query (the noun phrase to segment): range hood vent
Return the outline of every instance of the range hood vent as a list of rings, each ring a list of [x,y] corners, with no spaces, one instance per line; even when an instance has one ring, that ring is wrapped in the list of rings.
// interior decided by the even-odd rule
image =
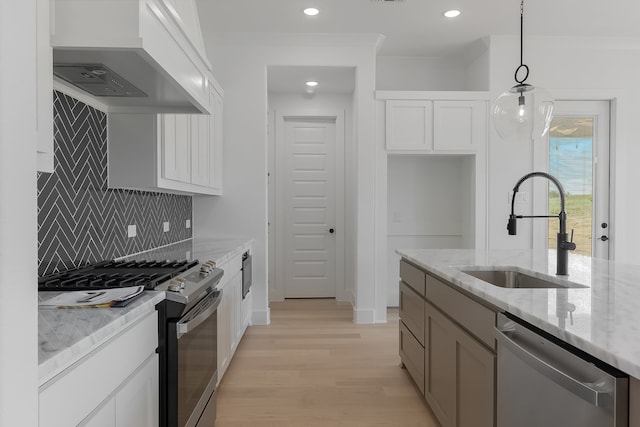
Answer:
[[[139,89],[103,64],[54,64],[53,69],[54,75],[83,90],[97,97],[147,97],[148,95]]]
[[[181,0],[180,5],[182,18],[169,0],[56,0],[53,4],[51,40],[53,51],[54,74],[60,85],[73,85],[83,90],[106,108],[106,112],[123,113],[166,113],[209,114],[212,110],[209,85],[214,81],[210,64],[205,54],[194,0]]]

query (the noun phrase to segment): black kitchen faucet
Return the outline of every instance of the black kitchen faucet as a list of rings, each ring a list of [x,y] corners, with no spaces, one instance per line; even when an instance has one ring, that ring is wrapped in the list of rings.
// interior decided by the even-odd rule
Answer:
[[[559,218],[559,231],[557,235],[557,266],[556,275],[568,275],[568,251],[577,249],[573,240],[573,229],[571,235],[571,240],[567,241],[566,223],[567,217],[565,209],[565,192],[560,182],[553,176],[544,172],[532,172],[522,177],[513,188],[513,194],[511,202],[511,211],[508,222],[507,229],[509,235],[516,235],[516,220],[520,218],[552,218],[557,217],[554,215],[535,215],[531,216],[515,215],[514,212],[515,198],[521,184],[528,179],[534,177],[538,176],[547,178],[555,184],[560,194],[561,204],[561,208],[560,213],[556,216]]]

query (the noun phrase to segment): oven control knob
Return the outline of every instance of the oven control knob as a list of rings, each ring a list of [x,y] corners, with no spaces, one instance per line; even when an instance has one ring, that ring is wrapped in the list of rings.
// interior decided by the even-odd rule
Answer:
[[[201,265],[200,269],[200,273],[203,275],[208,275],[216,266],[216,265],[215,261],[213,261],[209,260]]]
[[[175,278],[170,281],[170,282],[168,286],[168,290],[175,292],[178,292],[184,289],[186,280],[183,278]]]

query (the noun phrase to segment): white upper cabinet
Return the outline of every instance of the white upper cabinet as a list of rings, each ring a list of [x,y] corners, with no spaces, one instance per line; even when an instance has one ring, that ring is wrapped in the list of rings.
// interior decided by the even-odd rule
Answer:
[[[162,166],[161,177],[168,180],[186,183],[191,183],[191,138],[192,134],[191,123],[192,121],[190,115],[162,114],[158,118],[160,124],[159,131],[159,139],[162,161]],[[196,138],[199,134],[195,132]]]
[[[37,81],[37,117],[36,121],[37,131],[37,165],[38,171],[52,173],[54,168],[54,146],[53,123],[53,99],[52,50],[50,43],[50,0],[36,0],[36,41]]]
[[[191,136],[190,140],[191,162],[191,183],[198,185],[206,186],[210,185],[209,176],[210,149],[212,144],[210,139],[211,131],[210,127],[211,117],[202,115],[193,115],[191,118]]]
[[[475,152],[483,147],[486,139],[487,108],[488,94],[484,92],[449,92],[377,91],[376,98],[385,101],[386,149],[389,151],[406,152]]]
[[[451,101],[434,101],[434,150],[462,150],[473,151],[478,149],[479,140],[484,138],[486,131],[487,116],[486,115],[486,102],[474,100],[455,100]]]
[[[221,174],[223,149],[222,119],[223,107],[221,92],[213,82],[209,85],[211,96],[216,100],[211,114],[109,114],[108,119],[109,174],[109,187],[190,194],[218,195],[222,194]]]
[[[424,100],[388,100],[386,103],[386,145],[388,150],[433,150],[433,102]]]

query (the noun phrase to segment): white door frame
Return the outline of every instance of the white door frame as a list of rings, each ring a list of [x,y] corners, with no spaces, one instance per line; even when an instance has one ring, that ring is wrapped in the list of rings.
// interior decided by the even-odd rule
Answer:
[[[616,146],[616,138],[618,125],[617,118],[617,104],[622,94],[616,90],[600,90],[596,89],[570,90],[553,89],[551,92],[556,100],[569,101],[605,101],[610,103],[609,132],[609,221],[608,234],[611,238],[615,236],[615,180]],[[548,170],[548,140],[545,135],[545,144],[540,140],[533,140],[533,170]],[[547,225],[545,221],[533,221],[534,225],[533,231],[533,249],[547,249]],[[533,200],[545,200],[541,208],[543,213],[547,207],[547,200],[546,195],[547,183],[540,180],[533,180]],[[609,260],[615,260],[615,246],[614,241],[610,240],[609,249]],[[534,204],[534,209],[538,209]]]
[[[312,114],[289,111],[274,110],[274,117],[275,121],[273,171],[274,186],[273,187],[275,204],[273,212],[273,219],[275,223],[269,227],[270,233],[269,239],[273,239],[275,244],[273,283],[271,287],[270,300],[284,300],[283,276],[284,261],[284,236],[282,232],[284,224],[281,206],[284,204],[282,191],[280,191],[284,186],[282,174],[278,172],[281,167],[284,150],[284,124],[286,119],[311,120],[335,120],[336,139],[335,158],[335,211],[336,279],[335,290],[336,300],[343,301],[351,301],[351,296],[345,288],[345,205],[344,201],[345,187],[344,161],[345,129],[344,125],[345,111],[319,111]]]

